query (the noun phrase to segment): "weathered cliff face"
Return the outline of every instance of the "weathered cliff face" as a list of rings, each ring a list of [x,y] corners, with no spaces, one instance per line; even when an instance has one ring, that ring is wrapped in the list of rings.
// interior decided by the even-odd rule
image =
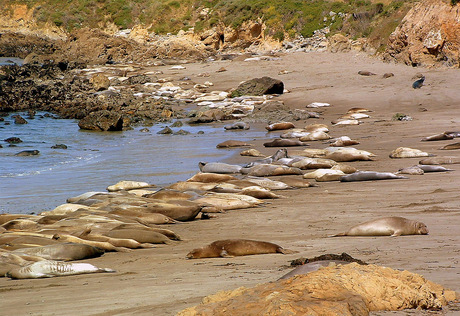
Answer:
[[[460,43],[460,4],[452,6],[450,2],[439,0],[423,0],[411,9],[397,28],[390,36],[385,56],[385,60],[393,60],[415,66],[433,66],[441,65],[449,67],[459,67],[460,63],[459,59]]]

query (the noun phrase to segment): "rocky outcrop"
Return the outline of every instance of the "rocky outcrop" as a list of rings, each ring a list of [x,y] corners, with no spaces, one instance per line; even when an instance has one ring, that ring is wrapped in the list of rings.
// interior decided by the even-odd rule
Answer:
[[[203,299],[203,303],[179,312],[177,316],[206,315],[224,315],[229,312],[236,315],[368,315],[370,311],[392,311],[417,308],[428,309],[440,309],[449,302],[456,299],[456,293],[445,289],[440,285],[424,279],[422,276],[406,271],[400,271],[389,268],[373,265],[360,265],[355,263],[345,265],[331,266],[303,275],[299,275],[292,278],[271,283],[260,284],[252,288],[246,288],[242,287],[235,290],[220,292]]]
[[[423,0],[411,9],[397,28],[390,36],[385,56],[385,60],[392,60],[414,66],[428,66],[441,65],[451,67],[460,67],[459,57],[460,47],[460,21],[459,4],[453,5],[449,2],[440,0]]]
[[[239,85],[232,93],[233,97],[246,95],[251,96],[258,96],[266,94],[282,94],[284,89],[284,85],[282,81],[268,77],[263,77],[261,78],[255,78],[244,82]]]
[[[101,110],[103,111],[99,111],[91,113],[87,116],[80,120],[78,124],[81,129],[89,130],[102,131],[119,131],[123,130],[124,122],[123,116],[119,113],[111,111]]]

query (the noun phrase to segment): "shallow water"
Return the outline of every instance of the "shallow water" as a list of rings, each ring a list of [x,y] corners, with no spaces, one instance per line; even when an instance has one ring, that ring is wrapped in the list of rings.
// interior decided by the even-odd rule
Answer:
[[[181,128],[192,133],[188,135],[160,135],[156,133],[168,124],[161,124],[149,127],[150,132],[141,132],[139,126],[133,130],[118,132],[94,132],[80,130],[76,120],[55,119],[43,116],[44,112],[38,112],[34,119],[29,119],[26,113],[18,113],[30,123],[22,125],[15,124],[11,113],[0,125],[0,163],[0,213],[36,213],[46,210],[50,210],[65,202],[67,198],[91,191],[105,191],[106,187],[122,180],[143,181],[161,186],[184,180],[199,171],[198,161],[222,161],[241,149],[216,149],[216,144],[232,137],[237,132],[239,140],[247,141],[265,136],[265,131],[226,131],[221,127],[184,125],[180,128],[173,128],[174,132]],[[3,140],[10,137],[19,137],[23,142],[11,147]],[[14,156],[24,150],[39,150],[41,154],[34,156]],[[51,149],[54,144],[66,144],[68,149]],[[196,134],[202,130],[204,134]]]
[[[15,57],[0,57],[0,66],[7,65],[12,65],[16,64],[21,66],[22,64],[23,66],[23,59]]]

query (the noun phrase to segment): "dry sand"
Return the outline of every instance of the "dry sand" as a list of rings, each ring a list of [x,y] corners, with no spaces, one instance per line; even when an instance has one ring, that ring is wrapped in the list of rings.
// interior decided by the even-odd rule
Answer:
[[[0,279],[1,315],[173,315],[184,308],[198,304],[203,297],[216,292],[275,280],[289,271],[289,261],[301,257],[312,257],[328,253],[347,253],[366,262],[418,273],[431,280],[460,293],[460,194],[460,165],[449,165],[456,171],[412,176],[407,180],[395,180],[343,183],[337,182],[319,183],[319,187],[284,191],[286,199],[272,200],[262,207],[230,211],[215,218],[168,226],[183,237],[183,241],[150,249],[136,250],[129,253],[107,253],[103,257],[86,261],[101,267],[107,267],[117,270],[117,274],[100,274],[29,280]],[[460,131],[460,90],[458,86],[460,75],[459,69],[423,69],[385,63],[354,52],[337,54],[321,53],[297,53],[281,56],[278,60],[249,62],[239,61],[187,64],[185,70],[173,71],[167,66],[162,67],[165,75],[177,78],[188,76],[198,84],[208,80],[215,84],[214,90],[234,88],[240,81],[266,75],[281,79],[290,92],[278,97],[293,108],[305,109],[305,105],[315,101],[331,103],[331,107],[324,110],[321,118],[295,122],[300,128],[310,123],[329,123],[352,107],[364,107],[375,111],[360,126],[330,127],[332,137],[346,135],[361,142],[357,147],[377,154],[377,161],[349,163],[359,169],[396,172],[399,168],[416,165],[420,159],[391,159],[387,156],[394,149],[401,146],[416,148],[441,156],[460,156],[460,150],[443,151],[438,148],[455,141],[421,142],[422,137],[450,130]],[[184,257],[191,249],[205,245],[213,241],[227,238],[247,238],[273,242],[300,253],[287,255],[275,254],[228,258],[188,260]],[[326,238],[332,234],[341,232],[355,224],[382,216],[401,216],[425,222],[431,232],[428,236]],[[432,315],[460,315],[460,306],[455,305],[442,311],[434,312],[407,311],[399,312],[378,312],[373,315],[415,314]],[[425,86],[417,90],[412,89],[412,77],[421,71],[426,77]],[[397,112],[411,115],[412,121],[391,121],[392,116]],[[239,149],[232,149],[236,154],[233,161],[239,163],[252,160],[238,155]],[[257,148],[266,154],[272,154],[276,149],[262,148],[260,140],[256,140]],[[372,71],[378,75],[368,77],[357,75],[359,70]],[[322,142],[311,142],[311,148],[326,148]],[[238,132],[229,132],[229,139],[238,139]],[[393,72],[395,77],[383,79],[382,74]],[[211,74],[206,78],[196,76],[204,72]],[[282,70],[292,71],[284,75],[277,75]],[[223,66],[228,71],[216,72]],[[277,134],[272,132],[267,139]]]

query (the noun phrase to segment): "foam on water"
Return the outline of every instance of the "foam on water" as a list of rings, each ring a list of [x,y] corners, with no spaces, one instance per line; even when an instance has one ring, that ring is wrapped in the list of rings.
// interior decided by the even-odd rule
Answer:
[[[184,125],[181,129],[189,131],[190,135],[160,135],[156,133],[170,123],[149,127],[150,132],[146,133],[140,132],[141,127],[122,132],[95,132],[79,130],[77,120],[67,120],[44,117],[40,111],[34,119],[28,119],[26,113],[18,113],[28,120],[29,124],[21,125],[15,124],[11,114],[5,118],[5,122],[0,122],[0,157],[0,213],[26,213],[50,210],[65,202],[67,198],[91,191],[104,191],[106,187],[122,180],[144,181],[161,186],[186,179],[199,171],[198,161],[222,161],[239,149],[217,149],[215,144],[230,138],[232,134],[220,127]],[[238,131],[238,139],[247,141],[257,138],[265,137],[265,131]],[[15,156],[20,150],[40,150],[39,156]],[[10,137],[19,137],[23,142],[11,147],[3,140]],[[54,144],[65,144],[69,149],[51,149]],[[204,131],[200,136],[197,131]]]

